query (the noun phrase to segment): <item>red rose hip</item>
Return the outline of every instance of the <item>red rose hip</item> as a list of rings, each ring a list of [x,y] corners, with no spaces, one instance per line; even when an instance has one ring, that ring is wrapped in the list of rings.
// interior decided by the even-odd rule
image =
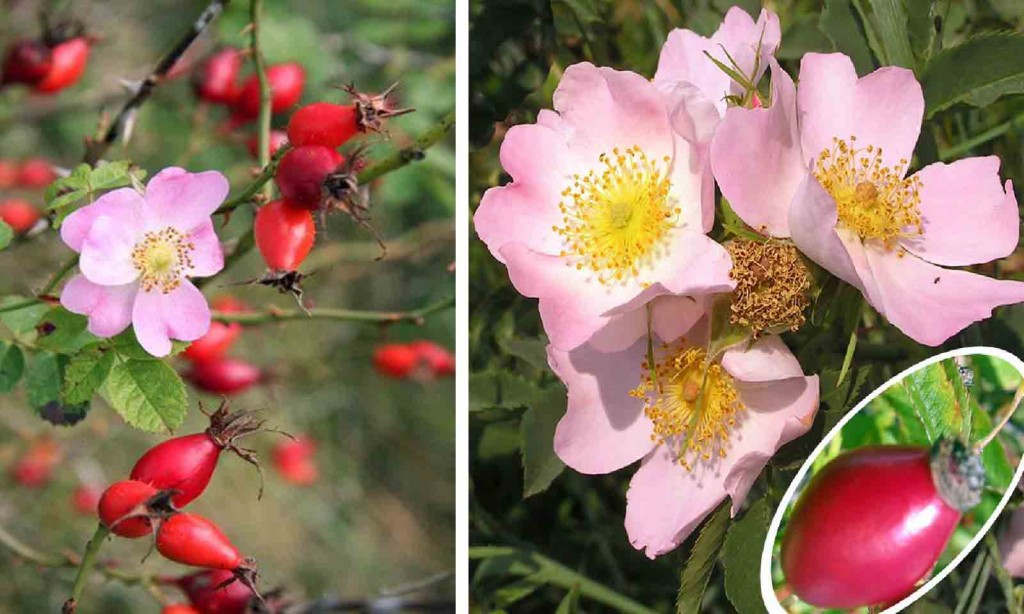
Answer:
[[[239,394],[264,381],[265,375],[261,369],[249,363],[240,360],[229,358],[222,358],[209,361],[196,362],[187,374],[187,379],[195,386],[201,390],[214,394],[223,395],[230,395]]]
[[[35,84],[44,78],[51,69],[53,62],[51,49],[41,40],[33,39],[16,41],[8,51],[3,64],[2,83],[12,83]]]
[[[234,570],[243,566],[243,559],[240,553],[215,523],[199,515],[188,513],[178,513],[162,522],[157,533],[156,548],[167,559],[186,565],[215,569]]]
[[[934,567],[959,522],[962,512],[978,503],[985,475],[976,456],[968,456],[961,444],[943,439],[932,450],[911,446],[869,446],[846,452],[832,460],[812,479],[796,502],[782,541],[781,562],[787,583],[802,600],[819,607],[844,609],[895,603],[910,594]]]
[[[47,93],[53,93],[71,86],[79,80],[85,70],[90,50],[89,40],[83,37],[77,37],[58,44],[52,50],[52,66],[43,79],[34,85],[37,91]]]
[[[203,101],[218,104],[232,104],[239,95],[240,87],[238,81],[238,75],[241,68],[242,58],[240,51],[233,48],[226,48],[216,53],[207,60],[197,74],[194,83],[196,94]]]
[[[288,151],[281,160],[275,175],[275,182],[284,198],[312,209],[317,209],[324,193],[324,183],[328,175],[336,171],[345,161],[344,156],[330,148],[318,145],[306,145]]]
[[[315,226],[311,211],[302,205],[285,199],[270,202],[258,210],[254,224],[255,242],[269,269],[277,271],[296,271],[312,248],[315,237]]]
[[[8,225],[18,234],[22,234],[32,229],[41,218],[41,213],[31,204],[23,200],[17,198],[13,198],[0,202],[0,219]]]
[[[416,349],[409,345],[401,344],[387,344],[377,348],[373,357],[374,364],[378,371],[384,375],[395,378],[404,378],[413,373],[419,363],[420,357]]]
[[[204,614],[243,614],[255,595],[254,591],[239,580],[224,584],[234,579],[234,574],[229,570],[206,570],[178,578],[176,583],[186,594],[193,605]]]
[[[305,72],[302,66],[296,63],[284,63],[270,66],[266,71],[266,75],[271,91],[271,111],[275,114],[283,112],[296,104],[302,96],[305,77]],[[245,120],[254,119],[259,115],[260,97],[260,89],[257,75],[253,75],[246,80],[242,87],[233,108],[237,118]]]
[[[116,535],[129,538],[137,538],[148,534],[153,530],[149,519],[144,517],[127,517],[136,513],[143,504],[157,494],[158,490],[151,485],[142,482],[131,480],[124,480],[111,485],[103,492],[97,507],[97,512],[101,522]]]

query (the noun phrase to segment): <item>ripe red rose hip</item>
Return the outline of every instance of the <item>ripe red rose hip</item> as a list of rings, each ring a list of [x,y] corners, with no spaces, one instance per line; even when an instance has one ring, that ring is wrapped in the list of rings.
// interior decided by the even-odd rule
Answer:
[[[393,378],[404,378],[413,373],[419,362],[419,355],[416,349],[404,344],[387,344],[377,348],[374,354],[373,361],[375,366],[380,373]]]
[[[72,498],[72,504],[75,511],[82,515],[92,516],[96,514],[99,501],[102,495],[102,491],[89,485],[81,484],[73,491]]]
[[[317,209],[323,197],[325,179],[340,168],[345,160],[343,155],[328,147],[317,145],[304,145],[288,151],[281,160],[275,175],[275,182],[284,198],[303,205],[310,209]]]
[[[445,348],[429,340],[419,340],[410,343],[409,346],[417,354],[419,358],[429,369],[432,374],[436,377],[449,376],[454,374],[455,370],[455,357]]]
[[[182,589],[189,598],[190,602],[203,614],[243,614],[252,600],[255,594],[251,588],[238,581],[233,581],[225,585],[224,583],[234,579],[234,575],[230,570],[206,570],[178,578],[175,583]]]
[[[90,51],[90,45],[88,39],[84,37],[76,37],[56,45],[52,50],[52,65],[42,80],[35,84],[35,89],[40,92],[51,93],[59,91],[75,84],[84,73]]]
[[[18,183],[22,186],[28,188],[42,188],[48,186],[57,176],[50,162],[41,158],[32,158],[24,162],[19,170],[18,179]]]
[[[97,507],[97,513],[103,525],[119,536],[130,538],[136,538],[149,534],[152,530],[152,525],[148,517],[130,517],[143,511],[141,507],[159,491],[151,485],[138,481],[126,480],[113,483],[103,492]]]
[[[0,160],[0,189],[13,187],[18,183],[20,170],[17,164],[11,161]]]
[[[215,53],[207,60],[196,74],[194,85],[196,94],[200,99],[210,103],[231,105],[237,98],[241,89],[237,79],[242,63],[242,57],[239,50],[232,48],[228,48]]]
[[[32,488],[38,488],[47,484],[51,479],[55,468],[61,457],[60,447],[50,439],[43,438],[33,441],[28,449],[15,463],[11,470],[12,477],[21,486]]]
[[[215,569],[234,570],[243,566],[243,559],[240,553],[215,523],[199,515],[188,513],[179,513],[173,515],[161,523],[156,536],[156,548],[167,559],[186,565]]]
[[[210,426],[203,432],[169,439],[151,448],[137,461],[130,474],[131,479],[148,484],[160,490],[175,490],[179,492],[171,497],[171,502],[177,507],[183,507],[201,495],[208,485],[215,471],[221,452],[226,449],[231,450],[247,461],[256,464],[255,457],[251,451],[236,444],[239,439],[261,429],[263,423],[248,412],[229,412],[225,403],[210,416]]]
[[[275,468],[284,480],[297,485],[309,485],[316,482],[319,472],[313,458],[316,450],[315,442],[311,438],[302,435],[294,440],[280,441],[273,450],[273,458]]]
[[[19,83],[32,85],[37,83],[45,77],[53,65],[52,51],[43,41],[35,39],[28,39],[15,42],[9,49],[3,63],[2,83]]]
[[[41,218],[41,213],[31,204],[21,199],[13,198],[0,202],[0,219],[8,225],[18,234],[22,234],[32,229]]]
[[[266,71],[266,75],[271,91],[271,111],[275,114],[283,112],[296,104],[302,96],[305,77],[305,72],[302,66],[296,63],[283,63],[270,66]],[[260,103],[259,81],[257,75],[253,75],[246,80],[233,106],[236,117],[245,120],[253,119],[258,116]]]
[[[385,119],[411,112],[412,108],[394,108],[389,97],[395,86],[378,95],[365,94],[350,86],[346,88],[352,97],[352,103],[343,105],[324,102],[317,102],[298,109],[289,121],[288,128],[289,141],[297,147],[305,145],[320,145],[336,149],[358,133],[370,131],[383,131]]]
[[[258,210],[254,224],[255,242],[269,269],[277,271],[296,271],[312,248],[315,237],[315,226],[311,211],[301,204],[282,199],[269,203]]]
[[[785,530],[781,551],[781,562],[787,583],[802,600],[819,607],[844,609],[895,603],[910,594],[934,567],[958,524],[962,513],[978,503],[984,484],[984,471],[977,457],[953,440],[942,440],[932,449],[910,446],[869,446],[853,450],[836,457],[815,475],[798,499]]]
[[[226,358],[220,358],[208,361],[196,362],[186,376],[189,381],[199,389],[213,394],[224,395],[232,395],[239,394],[262,382],[266,379],[266,374],[258,367],[238,359]]]
[[[201,611],[187,604],[179,604],[171,604],[164,606],[161,610],[161,614],[202,614]]]

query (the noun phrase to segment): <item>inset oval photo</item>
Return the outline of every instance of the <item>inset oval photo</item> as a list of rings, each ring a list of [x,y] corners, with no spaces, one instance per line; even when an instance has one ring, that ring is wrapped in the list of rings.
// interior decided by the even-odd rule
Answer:
[[[1017,408],[1024,393],[1024,363],[1008,353],[988,348],[970,348],[943,354],[908,369],[872,393],[824,439],[798,473],[783,498],[772,521],[761,561],[761,586],[766,605],[772,613],[835,612],[899,612],[930,591],[964,559],[986,535],[1020,479],[1024,420]],[[952,608],[973,595],[932,595],[927,598]],[[999,562],[994,551],[985,564]],[[995,540],[986,542],[993,552]]]

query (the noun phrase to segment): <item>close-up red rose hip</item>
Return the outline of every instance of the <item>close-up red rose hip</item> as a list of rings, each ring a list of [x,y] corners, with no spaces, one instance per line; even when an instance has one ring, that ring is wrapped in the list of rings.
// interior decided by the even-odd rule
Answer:
[[[203,614],[243,614],[256,595],[244,582],[234,581],[234,575],[230,570],[211,569],[180,577],[175,580],[175,584],[188,596],[190,602]]]
[[[436,377],[449,376],[455,374],[455,358],[453,354],[445,348],[434,342],[429,340],[420,340],[409,343],[409,346],[418,356],[421,361],[426,365],[432,375]]]
[[[932,448],[893,445],[860,447],[842,454],[828,463],[810,481],[798,499],[783,532],[781,562],[787,584],[803,600],[817,607],[842,609],[892,604],[909,595],[934,567],[965,512],[978,503],[984,484],[984,471],[977,457],[953,440],[941,440]]]
[[[42,40],[34,39],[23,39],[15,42],[8,50],[5,57],[0,78],[0,83],[6,83],[36,84],[46,76],[53,64],[53,52]]]
[[[97,513],[102,524],[116,535],[129,538],[137,538],[148,534],[153,530],[150,518],[139,515],[144,504],[158,493],[158,489],[149,484],[133,480],[123,480],[110,485],[102,494],[98,504]]]
[[[177,513],[160,523],[156,539],[156,548],[167,559],[186,565],[223,570],[234,570],[243,566],[243,556],[216,524],[205,517],[189,513]]]
[[[195,362],[186,374],[186,378],[197,388],[209,393],[228,396],[242,393],[267,380],[267,373],[258,367],[242,360],[223,357],[207,361]]]
[[[236,48],[226,48],[210,56],[197,72],[194,81],[194,86],[197,97],[209,103],[231,105],[237,98],[240,91],[240,84],[238,78],[242,63],[242,53]]]
[[[85,484],[81,484],[75,488],[72,494],[72,505],[75,511],[79,514],[87,516],[95,516],[97,513],[97,507],[103,491],[95,487]]]
[[[52,50],[52,65],[43,78],[35,84],[35,89],[40,92],[47,93],[54,93],[71,86],[78,82],[85,71],[90,51],[90,41],[84,37],[77,37],[57,44]]]
[[[316,233],[315,225],[311,211],[304,205],[281,198],[263,206],[257,212],[254,224],[255,242],[268,268],[275,271],[296,271],[312,249]]]
[[[314,459],[316,448],[315,442],[307,436],[299,436],[295,439],[280,441],[275,446],[273,450],[274,467],[282,478],[286,481],[298,485],[309,485],[316,482],[319,475],[318,469]]]
[[[291,62],[271,65],[265,73],[271,90],[271,113],[278,114],[284,112],[296,104],[301,98],[305,83],[305,70],[299,63]],[[237,118],[244,120],[254,119],[258,116],[260,98],[258,76],[252,75],[244,82],[233,106],[233,110]]]
[[[8,225],[17,234],[23,234],[33,228],[43,216],[36,207],[24,200],[17,198],[12,198],[6,200],[0,201],[0,219]]]
[[[43,188],[47,186],[57,178],[57,176],[52,164],[46,160],[41,158],[32,158],[23,162],[19,170],[18,178],[18,182],[22,187],[31,188]]]
[[[412,374],[418,366],[420,356],[416,349],[406,344],[393,343],[380,346],[374,351],[373,362],[375,367],[381,374],[395,378],[405,378]]]
[[[303,145],[288,151],[281,160],[275,175],[275,182],[284,198],[310,209],[317,209],[324,195],[324,184],[328,176],[340,168],[345,163],[345,157],[331,148],[318,145]]]

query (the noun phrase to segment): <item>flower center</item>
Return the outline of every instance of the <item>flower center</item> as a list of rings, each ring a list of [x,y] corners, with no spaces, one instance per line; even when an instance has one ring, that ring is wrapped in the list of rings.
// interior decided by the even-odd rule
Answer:
[[[680,209],[672,205],[668,195],[671,185],[668,175],[669,156],[659,161],[650,159],[636,146],[623,150],[617,148],[598,156],[601,166],[583,176],[574,174],[572,184],[561,193],[565,200],[559,204],[564,224],[551,228],[562,237],[565,247],[560,255],[573,257],[573,266],[580,270],[587,268],[594,272],[601,283],[607,284],[638,276],[641,267],[655,260],[663,240],[674,226]]]
[[[738,395],[731,376],[717,363],[705,367],[706,350],[691,347],[672,350],[652,368],[645,360],[643,378],[640,385],[631,392],[632,396],[645,399],[644,413],[654,425],[652,439],[660,445],[669,445],[679,464],[691,471],[695,462],[710,461],[714,455],[723,459],[727,454],[730,432],[735,425],[737,417],[745,408]]]
[[[737,282],[732,297],[730,320],[733,324],[749,328],[755,340],[765,331],[778,332],[787,329],[796,332],[805,321],[804,311],[809,303],[808,291],[811,285],[811,275],[792,243],[772,240],[762,242],[737,238],[726,245],[734,263],[729,275]]]
[[[861,149],[854,148],[856,138],[852,135],[849,142],[834,137],[832,149],[821,152],[814,170],[815,177],[836,201],[840,224],[855,232],[863,239],[873,239],[881,242],[885,248],[891,250],[899,238],[923,233],[920,209],[920,181],[917,177],[903,178],[908,162],[904,159],[892,167],[884,166],[881,159],[882,149],[871,145]]]
[[[140,276],[140,283],[142,290],[148,292],[157,288],[166,294],[179,287],[184,273],[192,267],[191,253],[194,249],[194,244],[184,235],[175,229],[168,227],[158,232],[154,231],[146,233],[143,239],[136,244],[132,252],[132,262]]]

